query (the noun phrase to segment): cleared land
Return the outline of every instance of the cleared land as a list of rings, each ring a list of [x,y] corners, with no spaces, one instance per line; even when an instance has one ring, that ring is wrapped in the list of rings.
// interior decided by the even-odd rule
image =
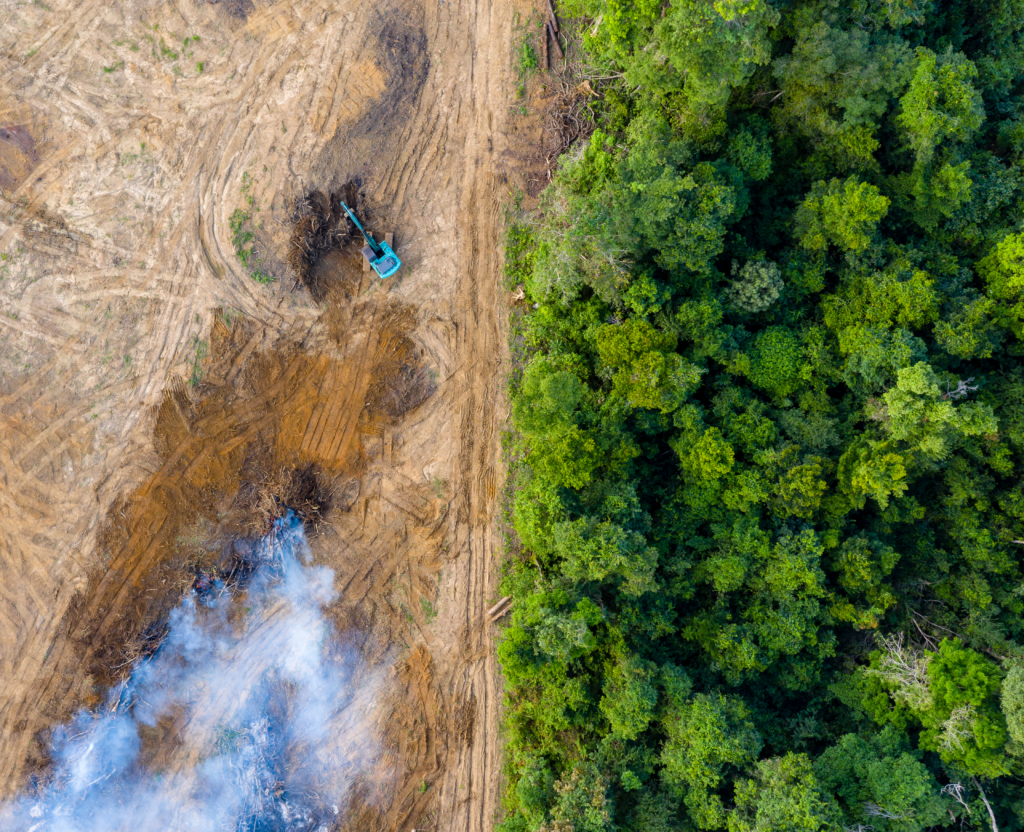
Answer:
[[[498,277],[501,206],[509,191],[507,169],[526,157],[527,134],[513,124],[515,3],[454,0],[373,3],[231,1],[114,4],[4,2],[0,33],[0,537],[0,794],[9,797],[45,766],[44,731],[91,703],[154,641],[154,622],[187,591],[199,570],[215,567],[232,535],[258,533],[281,499],[300,499],[311,490],[333,503],[312,543],[318,561],[335,568],[343,598],[331,614],[372,665],[388,670],[388,694],[364,720],[384,748],[348,816],[352,828],[476,830],[489,828],[498,800],[498,682],[485,611],[496,599],[505,338]],[[361,184],[363,207],[374,233],[392,232],[406,267],[386,285],[363,273],[352,245],[336,246],[312,265],[323,299],[316,303],[285,263],[304,196],[333,194],[353,180]],[[151,754],[174,755],[174,725],[151,741]]]

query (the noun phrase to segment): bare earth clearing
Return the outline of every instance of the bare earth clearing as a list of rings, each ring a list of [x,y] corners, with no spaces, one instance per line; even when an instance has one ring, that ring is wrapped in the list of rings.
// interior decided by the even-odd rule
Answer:
[[[489,830],[499,800],[498,680],[485,610],[496,598],[505,340],[499,274],[501,206],[528,137],[512,125],[514,2],[460,0],[141,2],[2,2],[0,10],[0,521],[0,798],[13,795],[46,767],[44,732],[83,706],[92,705],[153,639],[152,624],[187,592],[199,569],[213,568],[232,535],[258,533],[280,499],[297,500],[313,485],[334,502],[312,542],[317,561],[334,568],[342,598],[331,616],[371,663],[386,670],[390,692],[364,720],[383,748],[346,820],[350,828]],[[327,252],[312,268],[325,299],[316,304],[286,265],[297,200],[314,190],[329,195],[355,178],[373,232],[392,231],[405,268],[387,284],[363,273],[352,245]],[[231,216],[254,235],[248,267],[276,279],[267,286],[251,278],[235,253]],[[174,724],[148,738],[152,759],[174,757]]]

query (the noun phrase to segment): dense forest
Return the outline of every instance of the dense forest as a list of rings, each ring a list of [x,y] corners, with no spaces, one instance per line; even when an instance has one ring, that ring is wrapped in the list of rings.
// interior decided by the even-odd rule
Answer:
[[[507,791],[503,832],[837,830],[1024,829],[1024,75],[1024,0],[562,0],[582,35],[583,61],[599,92],[597,128],[565,154],[536,211],[513,220],[506,243],[506,276],[527,295],[512,338],[523,363],[510,382],[513,410],[511,523],[516,540],[505,581],[515,606],[498,648],[506,680]]]

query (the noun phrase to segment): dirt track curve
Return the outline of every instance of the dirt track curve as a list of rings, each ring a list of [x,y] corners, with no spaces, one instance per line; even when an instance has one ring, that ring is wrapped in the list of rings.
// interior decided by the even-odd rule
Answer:
[[[501,0],[386,0],[377,4],[312,0],[120,3],[0,0],[0,598],[0,797],[14,794],[46,759],[39,742],[51,725],[98,698],[142,633],[188,583],[182,548],[210,552],[230,519],[259,517],[259,498],[244,489],[302,465],[315,465],[334,493],[335,508],[312,543],[318,559],[335,568],[343,595],[338,624],[364,634],[366,655],[391,669],[391,693],[373,719],[384,728],[376,797],[352,823],[363,828],[488,830],[498,807],[500,687],[484,611],[496,597],[505,339],[498,270],[504,169],[516,152],[511,124],[515,3]],[[324,304],[314,303],[285,266],[296,198],[316,189],[326,192],[358,179],[374,231],[392,231],[405,268],[385,285],[362,273],[350,252],[334,251],[317,265],[336,288]],[[268,286],[254,280],[235,254],[231,218],[248,211],[260,270],[276,279]]]

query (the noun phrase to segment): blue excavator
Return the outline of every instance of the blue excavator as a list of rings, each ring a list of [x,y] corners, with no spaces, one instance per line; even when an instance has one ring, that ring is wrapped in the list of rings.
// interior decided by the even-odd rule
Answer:
[[[381,279],[388,278],[394,275],[400,269],[401,261],[386,241],[377,242],[363,227],[354,214],[344,202],[340,203],[348,216],[362,235],[366,244],[361,251],[368,263]]]

